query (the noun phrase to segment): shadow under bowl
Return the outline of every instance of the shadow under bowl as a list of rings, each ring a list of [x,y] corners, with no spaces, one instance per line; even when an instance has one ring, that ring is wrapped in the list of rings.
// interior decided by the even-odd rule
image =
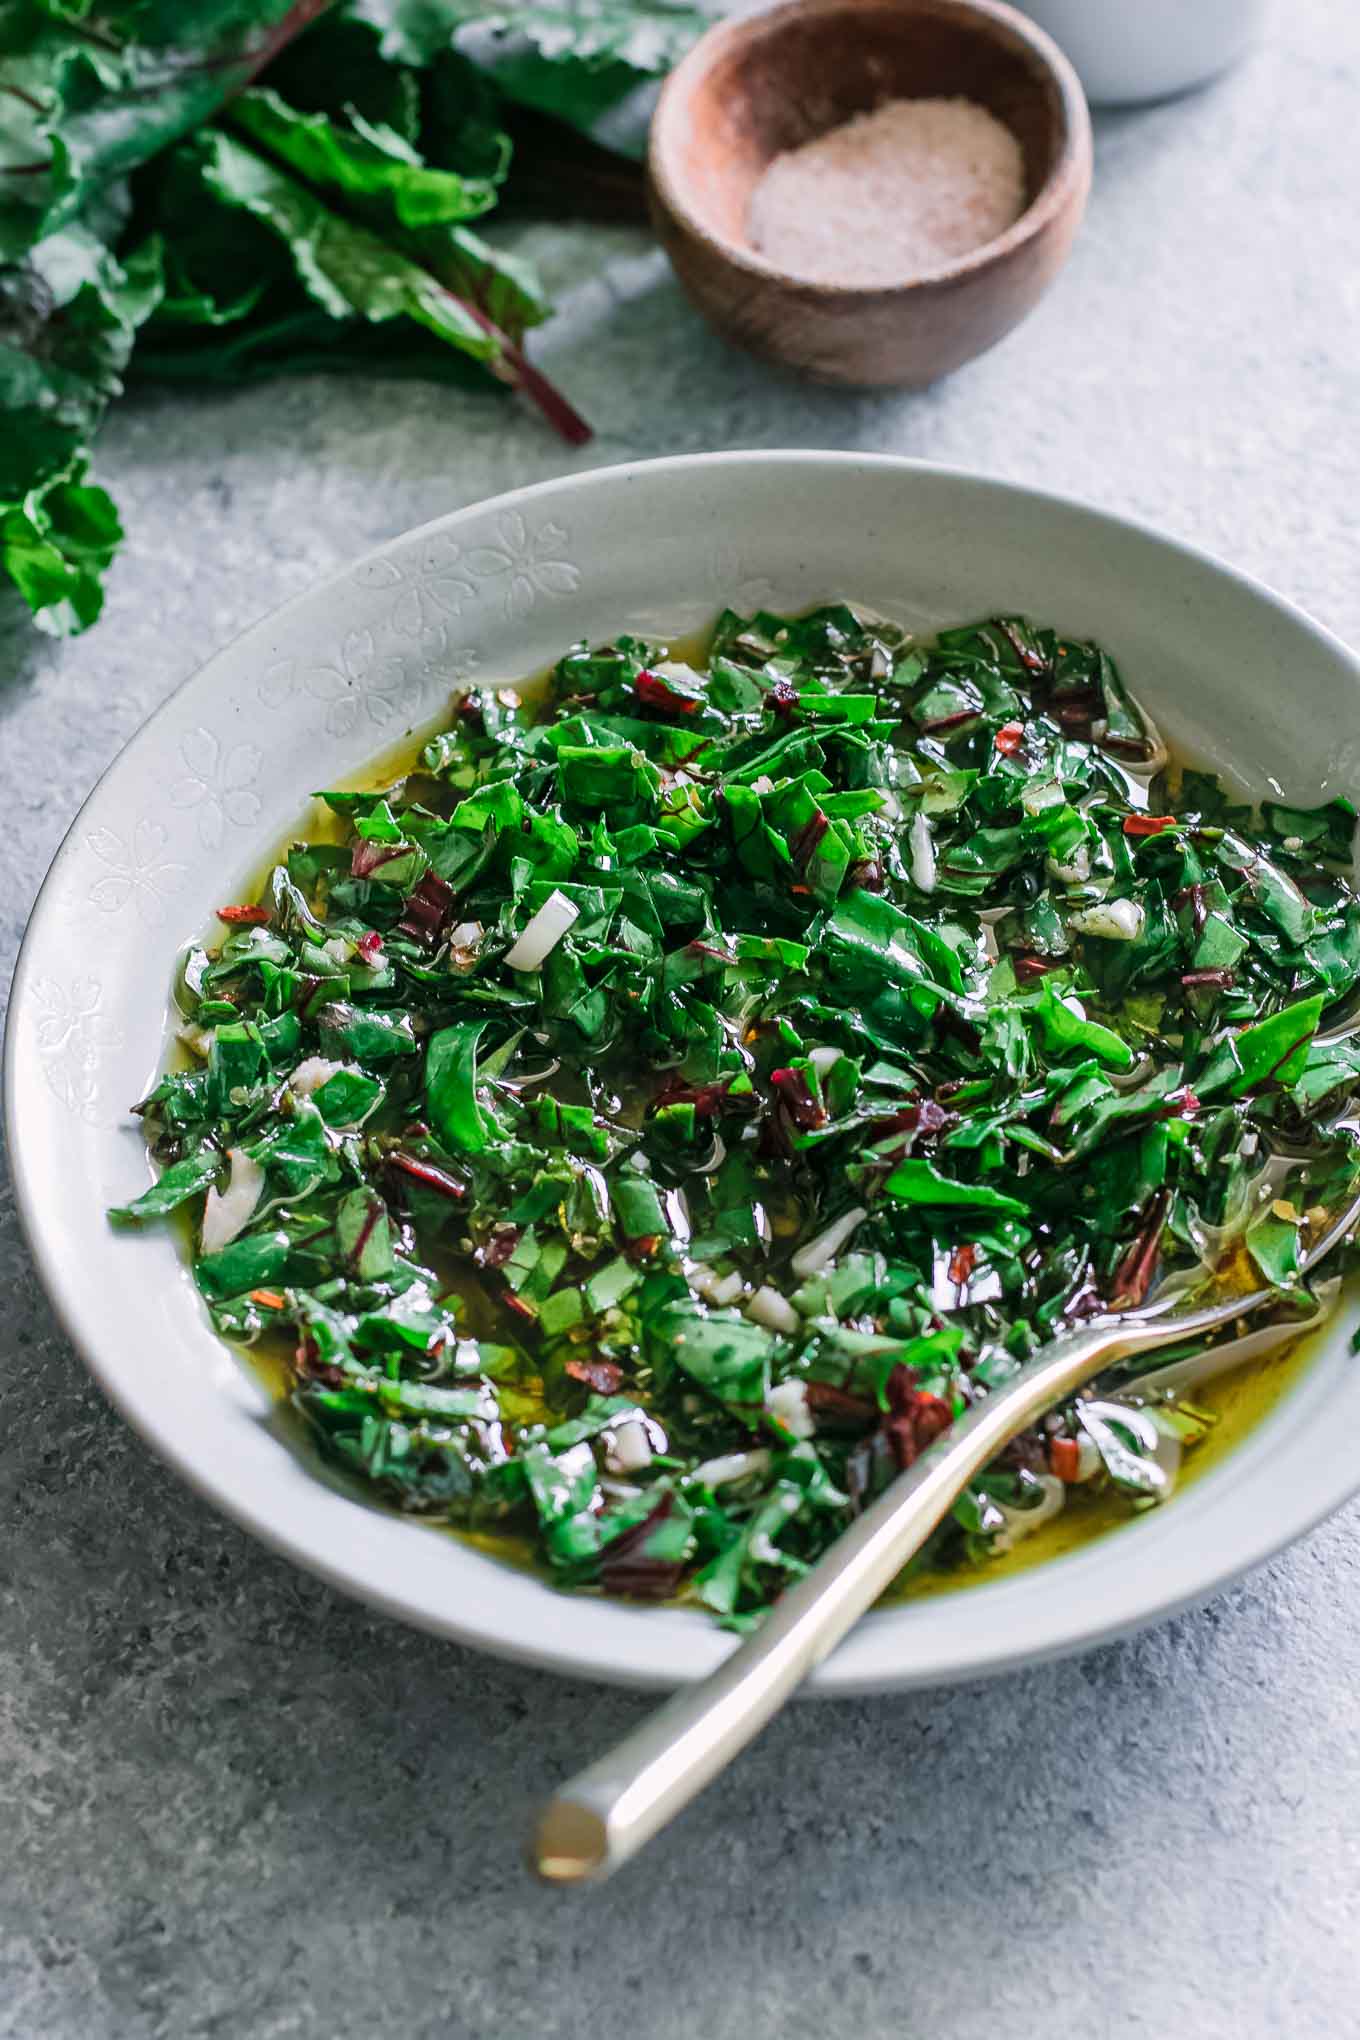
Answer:
[[[654,115],[649,146],[649,185],[655,225],[687,296],[725,338],[768,360],[821,381],[859,386],[923,386],[994,345],[1031,310],[1063,264],[1085,208],[1093,161],[1089,117],[1077,75],[1055,44],[1020,13],[997,0],[789,0],[765,13],[718,25],[703,37],[667,81]],[[841,285],[803,279],[763,259],[746,238],[751,195],[771,160],[891,100],[958,96],[982,105],[1013,132],[1022,152],[1027,204],[1004,234],[940,268],[885,286]]]

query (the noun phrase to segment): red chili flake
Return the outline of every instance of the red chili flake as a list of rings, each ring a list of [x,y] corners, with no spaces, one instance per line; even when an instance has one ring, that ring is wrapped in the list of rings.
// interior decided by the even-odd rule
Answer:
[[[392,1150],[385,1155],[387,1167],[394,1168],[426,1186],[450,1197],[461,1199],[466,1196],[466,1186],[457,1179],[436,1165],[399,1150]]]
[[[957,1287],[962,1287],[970,1280],[976,1263],[977,1251],[976,1245],[970,1243],[957,1246],[951,1254],[948,1266],[948,1280]]]
[[[795,1125],[805,1131],[820,1127],[826,1123],[827,1117],[826,1111],[813,1094],[804,1075],[787,1067],[771,1072],[770,1082],[778,1093]]]
[[[998,729],[994,737],[995,748],[1006,756],[1014,756],[1022,749],[1024,738],[1024,726],[1017,722],[1010,722]]]
[[[399,931],[428,946],[436,944],[453,912],[455,896],[452,888],[435,874],[427,872],[405,900]]]
[[[634,685],[641,700],[653,708],[664,709],[688,715],[694,713],[701,705],[698,700],[678,693],[660,676],[642,668],[637,675]]]
[[[570,1359],[565,1366],[565,1371],[568,1376],[602,1395],[613,1395],[618,1391],[623,1379],[622,1369],[615,1363],[601,1359]]]
[[[1225,968],[1193,971],[1181,974],[1181,984],[1188,989],[1199,987],[1213,987],[1225,989],[1233,987],[1236,981],[1235,972]]]
[[[936,734],[958,728],[976,720],[981,713],[980,709],[970,708],[926,722],[921,726],[923,733]]]
[[[365,964],[371,966],[376,963],[383,950],[382,936],[375,931],[369,931],[359,938],[356,944],[357,953]]]
[[[1125,837],[1144,838],[1159,835],[1178,826],[1178,818],[1170,815],[1156,816],[1141,814],[1130,814],[1124,818],[1122,826]]]
[[[790,717],[799,704],[800,692],[788,679],[777,679],[766,694],[766,705],[776,713]]]
[[[537,1323],[538,1313],[534,1306],[525,1299],[512,1292],[507,1291],[503,1298],[504,1303],[518,1315],[530,1322]]]
[[[217,917],[226,924],[257,926],[267,924],[270,919],[270,910],[262,905],[228,905],[217,909]]]
[[[652,1258],[656,1253],[661,1243],[662,1235],[643,1235],[624,1243],[624,1252],[627,1258],[636,1262]]]
[[[1050,959],[1031,954],[1016,956],[1013,965],[1016,979],[1019,984],[1031,982],[1062,966],[1062,959]]]
[[[1079,1478],[1081,1461],[1080,1443],[1075,1438],[1057,1437],[1050,1440],[1048,1447],[1048,1462],[1051,1473],[1066,1484],[1076,1483]]]

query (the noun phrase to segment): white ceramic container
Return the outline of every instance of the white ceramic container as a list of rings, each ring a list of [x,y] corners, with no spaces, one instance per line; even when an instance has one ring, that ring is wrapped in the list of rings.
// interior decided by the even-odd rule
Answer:
[[[1053,36],[1077,70],[1088,99],[1095,105],[1131,104],[1164,98],[1200,86],[1235,64],[1259,36],[1267,0],[1026,0],[1022,10]]]

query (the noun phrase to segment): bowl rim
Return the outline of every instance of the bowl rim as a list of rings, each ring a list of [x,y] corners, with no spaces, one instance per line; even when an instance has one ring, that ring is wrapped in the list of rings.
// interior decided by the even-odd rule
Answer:
[[[951,261],[890,284],[837,283],[803,277],[764,258],[754,248],[718,232],[695,211],[679,168],[676,123],[695,88],[724,50],[806,16],[886,12],[884,0],[778,0],[778,4],[749,15],[718,21],[703,34],[664,82],[650,124],[647,154],[648,181],[654,206],[739,273],[829,303],[860,307],[873,300],[897,299],[965,281],[993,267],[1034,239],[1059,217],[1075,191],[1089,186],[1094,159],[1089,105],[1075,68],[1051,35],[1006,0],[927,0],[932,12],[951,12],[995,37],[1003,29],[1007,43],[1021,46],[1035,58],[1056,88],[1062,119],[1062,144],[1038,192],[1006,231]],[[897,11],[908,11],[917,0],[898,0]]]
[[[1348,670],[1360,690],[1360,657],[1328,629],[1262,581],[1140,518],[1114,514],[1070,495],[939,463],[886,454],[766,449],[641,460],[560,476],[467,505],[404,532],[294,595],[239,631],[169,693],[100,774],[65,834],[35,900],[15,967],[4,1037],[2,1101],[16,1208],[34,1263],[61,1327],[103,1392],[139,1435],[204,1499],[271,1549],[388,1615],[510,1660],[612,1684],[663,1690],[706,1674],[726,1651],[719,1632],[702,1624],[711,1647],[657,1665],[645,1656],[644,1625],[672,1611],[644,1611],[624,1646],[560,1641],[549,1631],[505,1633],[487,1603],[435,1607],[400,1576],[365,1577],[362,1561],[330,1554],[290,1521],[284,1504],[263,1510],[239,1492],[212,1439],[184,1435],[175,1416],[122,1380],[59,1278],[61,1217],[41,1202],[25,1127],[39,1119],[20,1087],[19,1024],[31,997],[48,915],[92,803],[134,752],[150,751],[184,695],[252,640],[263,649],[283,621],[323,601],[362,568],[486,516],[692,470],[759,468],[797,473],[890,470],[1078,518],[1121,538],[1135,537],[1229,585],[1278,614]],[[1111,1544],[1136,1537],[1143,1558],[1135,1591],[1125,1587],[1094,1620],[1080,1590],[1048,1616],[1040,1641],[1021,1639],[1012,1625],[975,1622],[944,1661],[871,1646],[865,1631],[880,1635],[903,1611],[874,1611],[858,1628],[862,1651],[848,1644],[812,1674],[805,1691],[821,1696],[904,1690],[993,1675],[1094,1647],[1197,1605],[1316,1526],[1360,1488],[1360,1464],[1340,1423],[1323,1436],[1300,1395],[1313,1368],[1283,1398],[1295,1413],[1282,1446],[1306,1436],[1311,1454],[1308,1483],[1297,1481],[1269,1512],[1236,1506],[1232,1530],[1210,1565],[1190,1559],[1191,1538],[1177,1537],[1178,1511],[1158,1512],[1045,1565],[1075,1587]],[[1229,1497],[1234,1478],[1249,1492],[1246,1461],[1281,1411],[1266,1417],[1192,1492]],[[1012,1581],[972,1584],[963,1598],[981,1613]],[[1359,1370],[1350,1393],[1360,1409]]]

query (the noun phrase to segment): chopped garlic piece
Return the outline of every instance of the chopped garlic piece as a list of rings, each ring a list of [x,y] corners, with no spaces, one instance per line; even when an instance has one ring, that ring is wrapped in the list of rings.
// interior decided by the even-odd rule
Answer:
[[[201,1246],[203,1254],[212,1254],[226,1247],[243,1231],[256,1210],[265,1181],[264,1169],[241,1148],[232,1148],[228,1153],[230,1176],[226,1191],[219,1194],[213,1186],[208,1189],[201,1229]]]
[[[849,1238],[867,1215],[866,1207],[855,1207],[834,1221],[793,1255],[790,1264],[793,1275],[802,1281],[820,1272],[832,1261]]]
[[[288,1080],[288,1087],[295,1097],[309,1098],[332,1077],[341,1072],[346,1065],[315,1055],[306,1059],[295,1068]]]
[[[810,1438],[814,1433],[815,1425],[807,1399],[807,1384],[799,1380],[790,1380],[774,1386],[766,1397],[765,1410],[797,1438]]]
[[[1146,917],[1142,905],[1130,898],[1103,902],[1068,916],[1068,927],[1074,932],[1117,940],[1134,941],[1143,933]]]
[[[1045,858],[1045,867],[1047,874],[1065,885],[1075,885],[1084,883],[1089,879],[1091,871],[1091,856],[1089,844],[1084,841],[1077,845],[1070,860],[1062,863],[1050,856]]]
[[[743,1306],[744,1314],[749,1318],[777,1332],[795,1334],[801,1329],[802,1320],[788,1299],[768,1285],[763,1285],[754,1291]]]
[[[924,812],[918,809],[909,828],[910,863],[912,880],[922,892],[929,893],[934,891],[937,881],[937,863],[931,829]]]
[[[711,1487],[717,1487],[754,1475],[763,1475],[768,1471],[772,1455],[768,1449],[759,1448],[748,1451],[722,1455],[701,1463],[694,1470],[693,1478]]]
[[[1033,816],[1055,806],[1064,805],[1066,797],[1058,779],[1050,779],[1034,785],[1028,785],[1021,790],[1020,803],[1026,813]]]
[[[644,1470],[652,1461],[653,1452],[645,1417],[640,1415],[623,1420],[606,1435],[605,1462],[610,1473],[626,1475]]]
[[[503,960],[509,968],[526,973],[538,970],[548,955],[579,918],[580,910],[560,889],[554,889],[543,904],[531,918]]]

